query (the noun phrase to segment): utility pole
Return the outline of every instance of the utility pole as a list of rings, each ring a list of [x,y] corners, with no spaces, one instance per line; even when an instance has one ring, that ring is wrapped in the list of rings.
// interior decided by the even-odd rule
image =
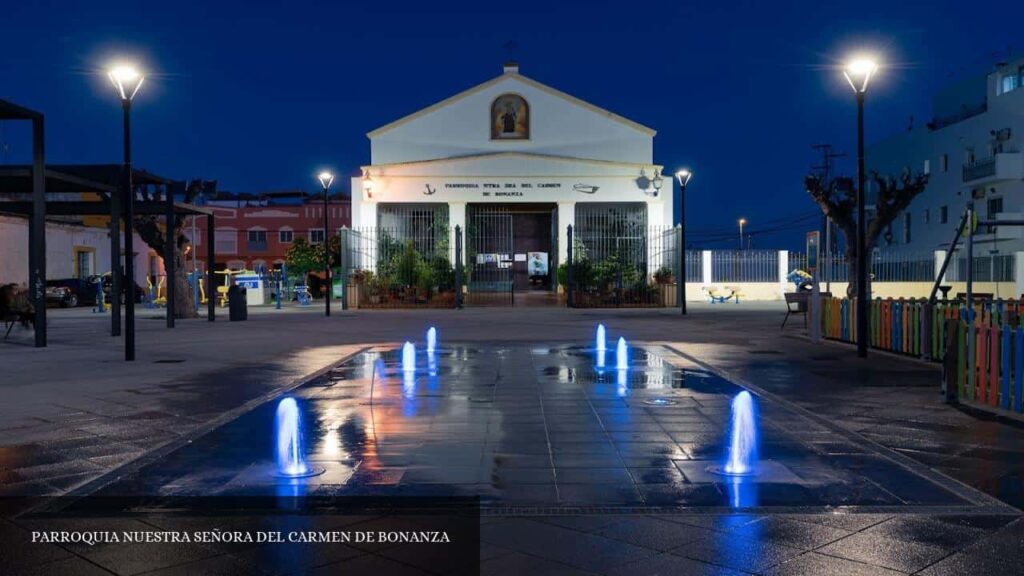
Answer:
[[[820,152],[822,156],[821,165],[812,166],[812,170],[817,171],[821,182],[828,183],[832,172],[833,159],[845,157],[846,153],[834,152],[831,143],[812,144],[812,149]],[[824,232],[824,262],[826,291],[830,291],[830,282],[833,271],[832,260],[834,237],[832,233],[832,221],[823,214],[822,225]]]

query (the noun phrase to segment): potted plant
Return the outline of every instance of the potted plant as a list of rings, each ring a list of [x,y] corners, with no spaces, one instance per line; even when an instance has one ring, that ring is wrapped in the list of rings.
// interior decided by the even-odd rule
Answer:
[[[661,305],[665,307],[673,307],[678,305],[677,298],[677,285],[673,270],[668,266],[662,266],[656,270],[653,276],[655,282],[660,296]]]
[[[675,284],[675,279],[673,270],[668,266],[663,265],[655,271],[653,276],[656,283],[660,285],[665,284]]]

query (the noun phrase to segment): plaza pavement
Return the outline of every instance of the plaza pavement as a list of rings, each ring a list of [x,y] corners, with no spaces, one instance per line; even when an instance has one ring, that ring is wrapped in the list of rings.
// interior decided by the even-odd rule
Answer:
[[[1015,514],[1024,504],[1024,433],[1020,427],[944,405],[938,392],[939,372],[935,366],[876,352],[866,361],[856,359],[851,348],[836,344],[810,345],[798,320],[780,331],[784,304],[747,302],[739,305],[694,304],[685,320],[675,310],[568,310],[560,308],[500,308],[452,310],[338,311],[324,319],[320,308],[251,309],[248,322],[188,320],[169,331],[157,311],[138,309],[138,361],[124,364],[121,339],[108,336],[109,316],[90,314],[87,309],[51,311],[49,349],[32,349],[29,334],[17,328],[0,350],[0,495],[83,493],[110,472],[227,421],[365,347],[421,338],[426,326],[437,326],[443,342],[586,342],[598,321],[635,343],[664,343],[735,381],[761,391],[888,453],[902,465],[936,471],[1013,507],[982,515],[861,514],[835,515],[621,515],[485,517],[482,524],[481,566],[485,574],[686,574],[690,573],[891,574],[1024,573],[1024,526]],[[113,568],[68,551],[31,549],[6,565],[40,574],[65,572],[106,573]],[[213,556],[149,567],[171,573],[202,573],[203,562],[236,567],[238,573],[259,573],[255,567],[236,558]],[[330,574],[330,564],[302,568]],[[399,565],[394,572],[420,573],[415,567]],[[3,530],[20,529],[3,520]]]

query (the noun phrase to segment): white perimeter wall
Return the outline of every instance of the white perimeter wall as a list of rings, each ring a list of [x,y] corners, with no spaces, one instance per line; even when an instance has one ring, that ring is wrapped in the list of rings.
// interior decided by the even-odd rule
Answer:
[[[48,222],[46,228],[46,247],[47,279],[70,278],[74,276],[74,247],[95,248],[95,255],[93,273],[104,273],[110,271],[110,240],[106,229],[60,224]],[[28,284],[28,223],[26,219],[0,215],[0,284],[13,283]],[[146,275],[149,268],[149,248],[136,233],[134,239],[136,254],[136,280],[141,286],[146,286]]]

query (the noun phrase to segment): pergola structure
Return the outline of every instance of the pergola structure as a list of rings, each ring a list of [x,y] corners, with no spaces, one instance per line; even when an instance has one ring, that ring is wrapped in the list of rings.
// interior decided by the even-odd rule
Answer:
[[[43,115],[0,99],[0,120],[27,120],[33,124],[33,163],[27,166],[9,165],[0,167],[0,212],[26,216],[29,223],[29,292],[35,311],[35,347],[45,347],[47,343],[46,324],[46,253],[45,224],[47,216],[110,216],[111,266],[112,281],[111,300],[111,334],[118,337],[121,332],[121,268],[120,261],[124,195],[121,184],[124,174],[122,165],[45,165]],[[136,215],[163,216],[170,227],[178,215],[207,215],[208,262],[207,271],[208,294],[214,294],[215,229],[212,211],[189,204],[175,202],[173,191],[176,182],[141,170],[133,170]],[[165,233],[164,262],[168,280],[167,327],[174,328],[174,269],[175,239],[173,234]],[[138,190],[147,187],[162,187],[161,200],[154,200],[137,194]],[[208,302],[208,321],[215,321],[215,298],[209,297]],[[129,322],[125,327],[126,335],[134,342],[135,322]],[[133,233],[134,227],[125,222],[124,233]],[[95,199],[83,199],[83,195],[95,194]]]

